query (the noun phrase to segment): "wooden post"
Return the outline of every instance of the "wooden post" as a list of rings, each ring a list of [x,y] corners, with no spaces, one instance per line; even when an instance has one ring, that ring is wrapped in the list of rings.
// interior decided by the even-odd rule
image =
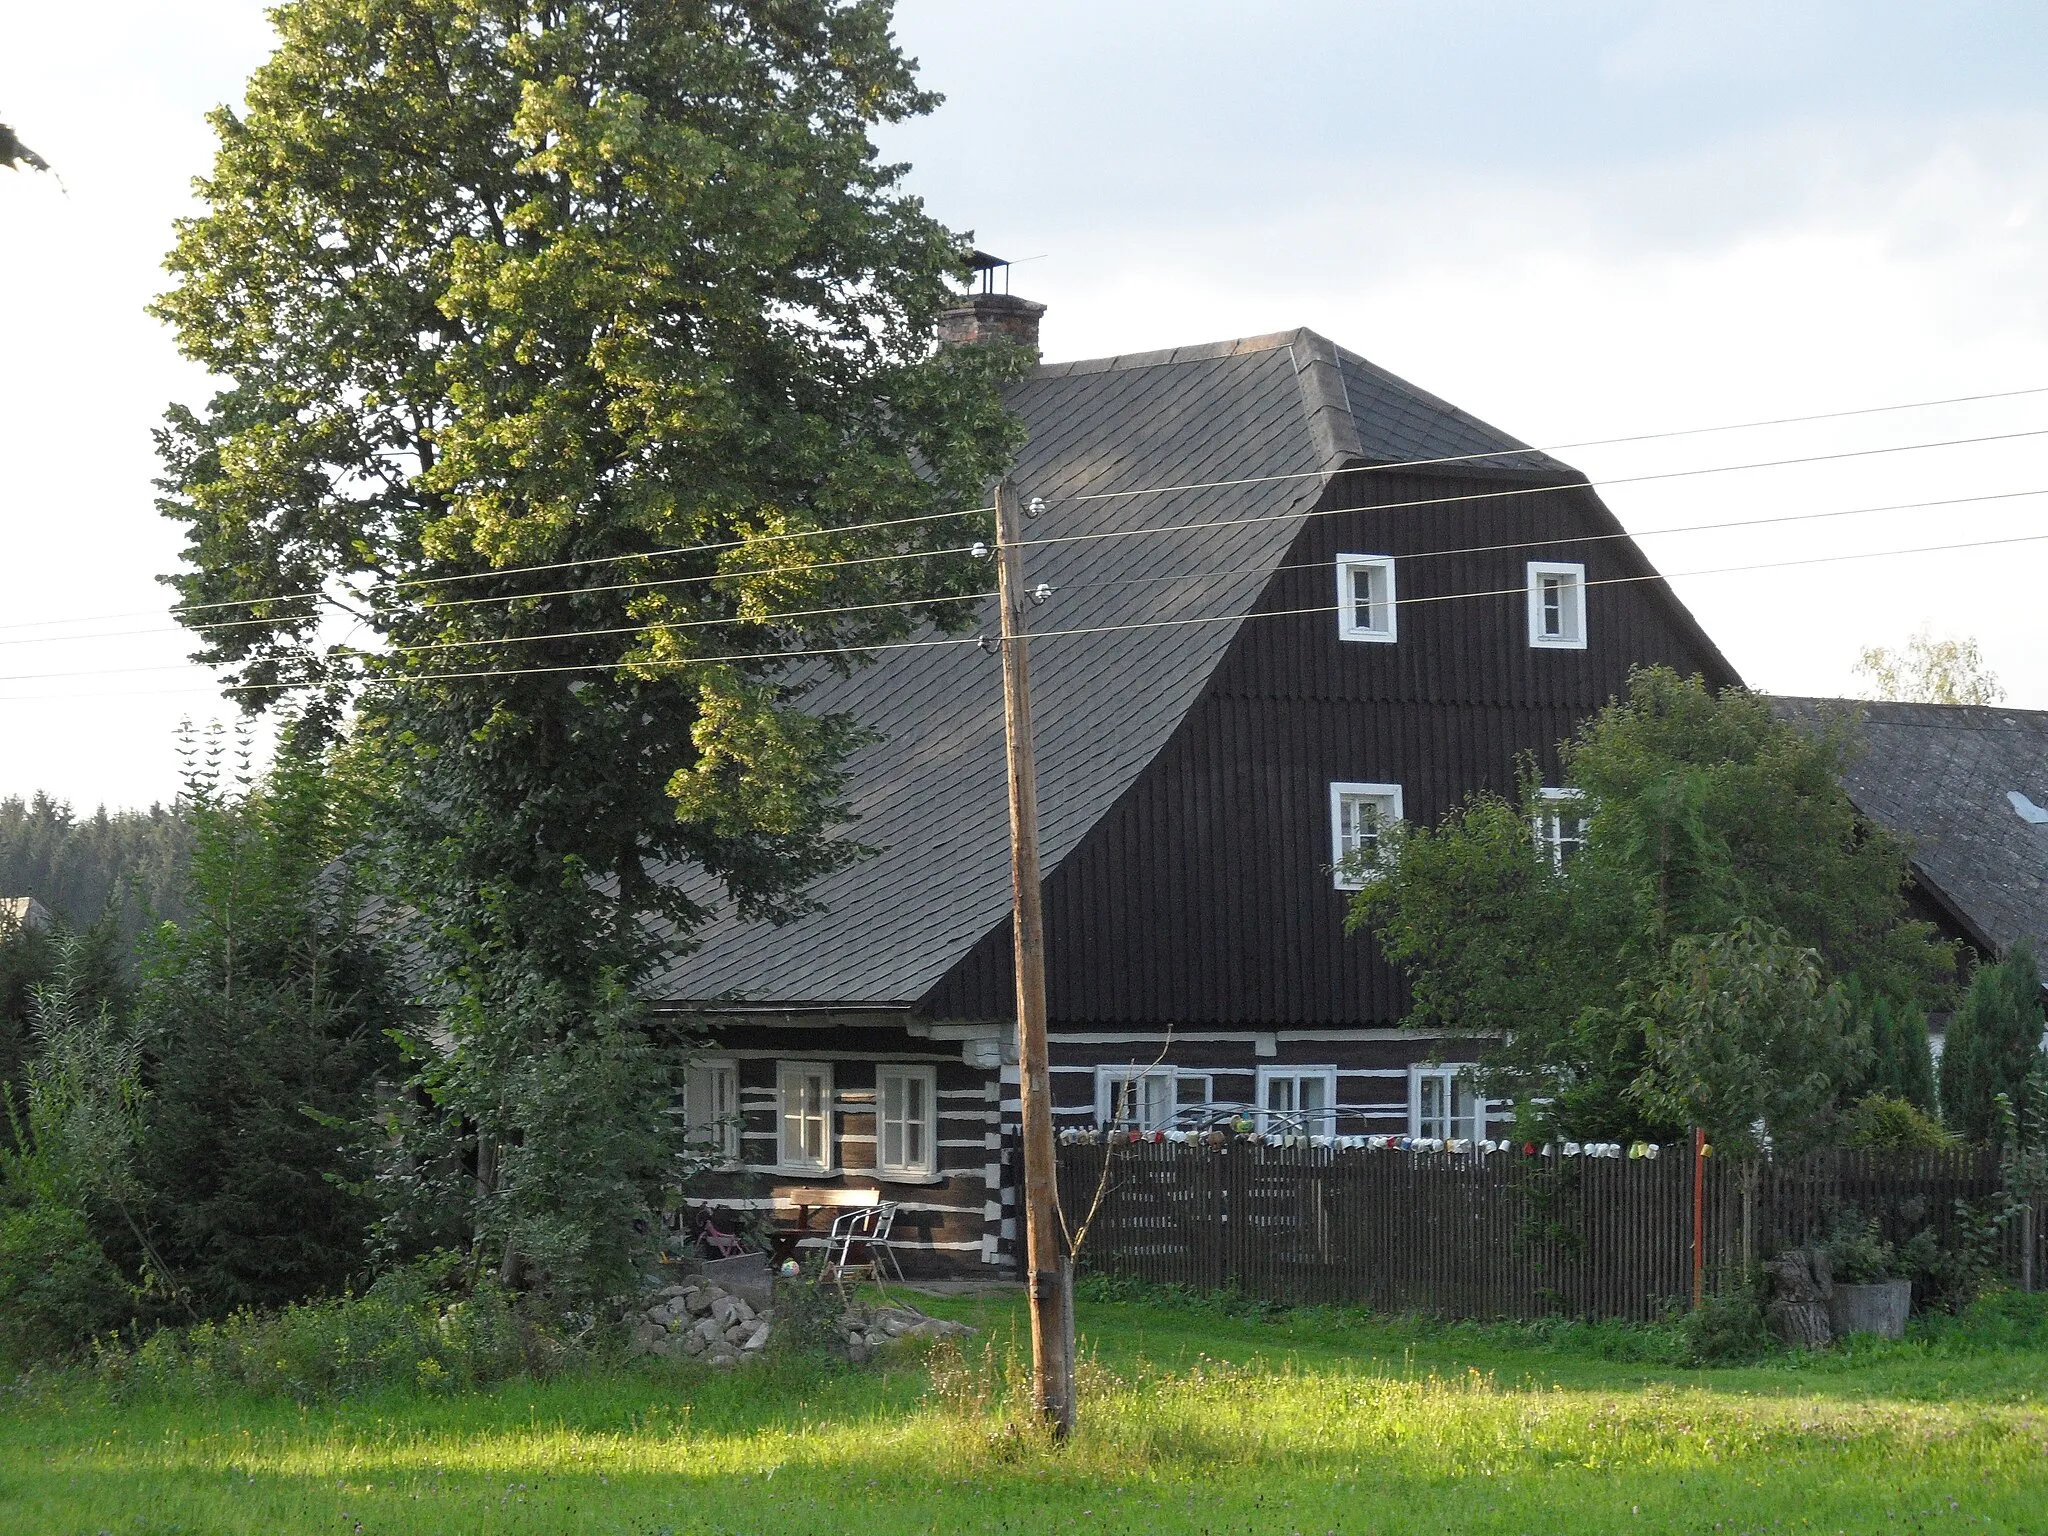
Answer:
[[[1693,1234],[1692,1269],[1692,1304],[1695,1311],[1702,1307],[1704,1299],[1704,1186],[1706,1166],[1706,1144],[1704,1130],[1695,1127],[1693,1138],[1692,1228]]]
[[[1066,1282],[1057,1206],[1055,1155],[1047,1061],[1046,1011],[1034,748],[1026,622],[1027,589],[1022,568],[1021,535],[1015,490],[1006,478],[996,492],[997,541],[1012,860],[1013,916],[1028,1278],[1036,1409],[1062,1439],[1073,1427],[1072,1371],[1063,1304]]]

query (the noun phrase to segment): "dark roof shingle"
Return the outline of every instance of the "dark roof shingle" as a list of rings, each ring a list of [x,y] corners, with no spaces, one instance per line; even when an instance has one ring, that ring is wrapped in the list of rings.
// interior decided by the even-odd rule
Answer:
[[[2048,820],[2030,820],[2030,810],[2048,809],[2048,712],[1989,707],[1779,697],[1772,705],[1782,718],[1806,722],[1846,713],[1858,717],[1864,749],[1844,775],[1849,798],[1863,815],[1912,841],[1914,863],[1922,884],[1978,937],[2004,955],[2021,938],[2031,939],[2037,954],[2048,956]]]

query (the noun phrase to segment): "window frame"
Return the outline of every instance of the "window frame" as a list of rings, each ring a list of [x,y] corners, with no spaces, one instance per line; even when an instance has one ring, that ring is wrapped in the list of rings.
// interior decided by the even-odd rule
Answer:
[[[777,1167],[788,1172],[827,1175],[838,1171],[836,1152],[834,1075],[832,1063],[807,1060],[790,1060],[777,1062]],[[793,1084],[814,1073],[822,1079],[821,1112],[821,1160],[814,1161],[803,1155],[791,1157],[790,1131],[793,1118],[800,1121],[808,1118],[800,1108],[792,1116],[790,1095]]]
[[[875,1155],[877,1176],[887,1179],[928,1180],[938,1175],[937,1143],[938,1139],[936,1068],[930,1065],[884,1064],[877,1067],[875,1095]],[[885,1080],[893,1078],[921,1084],[923,1092],[922,1114],[914,1121],[923,1138],[923,1156],[920,1162],[901,1160],[892,1163],[886,1156],[890,1118],[887,1113],[888,1092]],[[907,1114],[898,1120],[907,1132],[913,1122]]]
[[[1335,558],[1339,639],[1348,642],[1393,644],[1398,642],[1398,610],[1396,558],[1388,555],[1340,553]],[[1384,596],[1370,605],[1385,609],[1385,627],[1375,629],[1356,623],[1357,604],[1353,582],[1354,572],[1370,569],[1384,576]]]
[[[1172,1066],[1129,1063],[1117,1065],[1098,1064],[1095,1070],[1097,1125],[1104,1129],[1128,1128],[1147,1132],[1164,1127],[1178,1111],[1178,1069]],[[1147,1081],[1163,1082],[1166,1114],[1155,1123],[1146,1123],[1142,1085]],[[1138,1101],[1136,1114],[1129,1120],[1119,1120],[1115,1114],[1119,1088],[1126,1082],[1132,1083]]]
[[[1451,1134],[1441,1139],[1483,1139],[1489,1122],[1492,1101],[1481,1095],[1469,1077],[1476,1069],[1476,1063],[1418,1063],[1410,1065],[1408,1088],[1408,1132],[1411,1137],[1433,1136],[1433,1131],[1425,1128],[1423,1117],[1423,1082],[1428,1081],[1443,1082],[1446,1102],[1445,1126]],[[1457,1088],[1461,1078],[1469,1098],[1469,1107],[1462,1126],[1455,1112]]]
[[[1346,798],[1372,798],[1391,802],[1391,814],[1383,817],[1382,826],[1404,820],[1403,788],[1399,784],[1350,781],[1332,781],[1329,786],[1330,831],[1332,854],[1331,863],[1335,888],[1344,891],[1362,890],[1372,880],[1378,877],[1378,871],[1357,872],[1346,869],[1346,862],[1351,852],[1344,847],[1343,811]]]
[[[1532,649],[1559,650],[1584,650],[1587,646],[1588,623],[1585,567],[1583,563],[1544,561],[1529,561],[1527,565],[1528,643]],[[1548,634],[1544,627],[1544,599],[1542,580],[1546,577],[1569,578],[1570,610],[1564,631],[1557,635]]]
[[[1581,789],[1566,787],[1541,787],[1538,792],[1538,807],[1532,819],[1532,829],[1539,854],[1547,856],[1553,869],[1562,873],[1566,862],[1565,844],[1570,841],[1574,852],[1585,849],[1589,830],[1589,818],[1586,793]],[[1574,839],[1562,837],[1562,824],[1566,819],[1576,822],[1580,830]],[[1566,806],[1578,806],[1578,814],[1566,818],[1558,808]]]
[[[1321,1121],[1320,1125],[1310,1124],[1307,1129],[1311,1135],[1334,1135],[1337,1113],[1337,1067],[1325,1064],[1289,1064],[1285,1065],[1264,1065],[1258,1068],[1255,1089],[1259,1131],[1268,1131],[1268,1114],[1285,1112],[1306,1117],[1312,1114]],[[1274,1111],[1269,1109],[1269,1085],[1277,1081],[1292,1081],[1295,1085],[1294,1099],[1299,1103],[1299,1083],[1310,1078],[1324,1084],[1325,1104],[1322,1109],[1313,1111]]]
[[[741,1107],[738,1061],[729,1057],[707,1057],[688,1063],[684,1073],[684,1111],[686,1140],[711,1147],[718,1166],[731,1166],[740,1163],[744,1117]],[[697,1119],[697,1110],[701,1102],[693,1103],[711,1082],[720,1078],[730,1083],[730,1106],[722,1115],[714,1103],[704,1107],[708,1118]]]

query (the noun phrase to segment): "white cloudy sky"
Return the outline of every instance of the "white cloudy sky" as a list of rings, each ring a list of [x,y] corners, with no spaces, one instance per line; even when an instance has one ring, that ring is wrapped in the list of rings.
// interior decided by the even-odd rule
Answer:
[[[937,214],[1021,265],[1015,289],[1047,302],[1047,355],[1089,356],[1309,325],[1534,443],[1565,442],[2047,385],[2048,10],[2025,3],[1529,3],[1518,0],[1003,0],[901,0],[900,34],[947,105],[887,140]],[[167,400],[204,391],[143,309],[189,183],[210,154],[203,111],[232,98],[268,46],[262,7],[250,0],[105,0],[10,10],[0,68],[0,116],[60,167],[68,195],[44,177],[0,177],[0,795],[46,788],[80,804],[143,804],[175,792],[177,721],[226,714],[166,620],[161,586],[178,541],[152,510],[150,430]],[[1679,591],[1753,685],[1788,692],[1850,692],[1857,649],[1931,630],[1977,637],[2015,704],[2048,708],[2047,541],[1679,578]],[[1609,486],[1608,500],[1632,529],[2048,488],[2048,437],[1806,466]],[[1572,453],[1598,479],[2048,427],[2042,396]],[[2048,534],[2047,495],[1747,531],[1645,538],[1669,572]]]

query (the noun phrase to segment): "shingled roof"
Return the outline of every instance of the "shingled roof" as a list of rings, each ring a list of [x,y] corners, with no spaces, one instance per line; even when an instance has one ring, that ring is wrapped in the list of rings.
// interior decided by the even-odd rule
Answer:
[[[1860,813],[1912,841],[1917,880],[1978,945],[2002,956],[2021,938],[2031,939],[2037,954],[2048,955],[2048,712],[1986,707],[1780,697],[1772,705],[1781,717],[1809,723],[1845,713],[1857,718],[1865,749],[1845,774],[1845,788]]]
[[[1013,473],[1022,493],[1051,503],[1030,529],[1030,581],[1051,583],[1057,597],[1034,614],[1032,650],[1043,868],[1049,876],[1163,746],[1233,639],[1239,616],[1254,603],[1334,472],[1348,466],[1488,454],[1458,471],[1568,482],[1577,473],[1308,330],[1035,369],[1008,397],[1030,436]],[[892,651],[849,678],[828,680],[807,701],[818,710],[845,711],[882,737],[849,762],[850,835],[879,852],[813,887],[822,910],[781,926],[721,916],[699,933],[697,947],[649,985],[652,999],[674,1003],[751,1002],[775,1006],[912,1007],[981,936],[1010,915],[1000,663],[968,634],[964,641]],[[1207,524],[1149,536],[1058,543],[1073,534]],[[1104,493],[1200,483],[1203,488],[1101,501]],[[992,600],[980,617],[984,633],[997,627]],[[1216,621],[1145,628],[1187,617]]]

